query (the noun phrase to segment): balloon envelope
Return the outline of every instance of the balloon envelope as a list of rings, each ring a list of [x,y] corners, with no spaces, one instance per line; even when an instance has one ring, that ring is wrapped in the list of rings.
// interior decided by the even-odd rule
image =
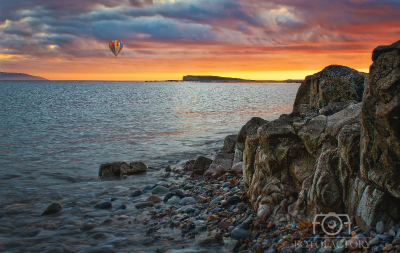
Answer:
[[[118,40],[114,40],[110,42],[109,45],[110,50],[114,53],[115,56],[117,56],[122,49],[123,47],[123,43]]]

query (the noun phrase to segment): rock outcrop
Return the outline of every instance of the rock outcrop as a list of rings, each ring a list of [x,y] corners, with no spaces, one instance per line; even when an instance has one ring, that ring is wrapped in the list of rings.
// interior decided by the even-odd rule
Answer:
[[[129,164],[126,162],[112,162],[114,163],[109,163],[101,164],[99,170],[99,178],[104,179],[120,179],[124,176],[132,175],[137,174],[146,173],[148,168],[147,167],[143,162],[133,162]]]
[[[282,115],[276,120],[269,122],[255,118],[249,121],[238,134],[235,150],[235,162],[243,161],[243,174],[246,191],[252,205],[260,219],[278,222],[312,220],[315,214],[334,212],[341,214],[347,214],[362,227],[371,227],[381,220],[388,224],[392,221],[400,221],[400,120],[400,41],[390,46],[381,46],[373,51],[373,63],[370,69],[370,76],[347,67],[335,65],[328,66],[319,73],[307,77],[298,90],[292,113],[288,115]]]

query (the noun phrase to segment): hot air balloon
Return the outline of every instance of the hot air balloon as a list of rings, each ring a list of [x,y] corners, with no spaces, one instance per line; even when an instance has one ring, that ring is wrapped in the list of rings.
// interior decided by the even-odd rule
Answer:
[[[123,43],[118,40],[114,40],[110,42],[109,45],[110,50],[113,52],[116,57],[117,57],[117,56],[122,49],[123,47]]]

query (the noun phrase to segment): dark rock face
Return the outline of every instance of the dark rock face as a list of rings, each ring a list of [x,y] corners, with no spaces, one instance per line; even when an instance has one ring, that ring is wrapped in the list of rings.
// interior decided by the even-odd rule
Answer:
[[[208,158],[203,156],[199,156],[195,161],[193,165],[192,169],[195,174],[202,175],[207,171],[213,161],[214,160],[212,160]]]
[[[361,101],[363,96],[365,76],[366,75],[351,68],[339,65],[330,65],[322,70],[322,71],[310,76],[307,76],[305,80],[299,88],[294,105],[295,106],[302,104],[309,104],[318,108],[326,107],[330,101],[335,102],[341,102],[351,100]]]
[[[145,173],[147,172],[147,166],[142,162],[133,162],[129,164],[125,162],[112,162],[114,163],[109,163],[101,164],[99,170],[99,178],[104,179],[120,179],[124,176],[127,175],[131,175]]]
[[[398,202],[400,198],[400,190],[399,186],[400,182],[400,41],[388,46],[379,46],[373,52],[373,63],[370,68],[370,78],[365,90],[362,111],[361,146],[361,175],[372,185],[379,189],[374,190]],[[373,225],[374,221],[379,215],[379,210],[371,210],[371,214],[375,217],[358,217],[369,225]],[[389,212],[394,214],[399,207],[397,206],[391,206]],[[399,214],[396,214],[393,218],[400,219]]]
[[[234,153],[235,151],[235,147],[236,143],[237,135],[228,135],[225,139],[223,149],[228,153]]]
[[[246,124],[238,135],[236,147],[243,147],[243,182],[253,209],[257,212],[258,218],[275,222],[279,222],[312,220],[315,214],[334,212],[341,214],[348,214],[362,228],[375,226],[377,222],[382,221],[386,224],[400,220],[400,47],[400,41],[389,46],[381,46],[374,50],[373,57],[374,62],[371,67],[369,76],[344,66],[333,65],[312,76],[308,76],[298,90],[292,114],[282,115],[278,120],[256,124],[254,118]],[[364,82],[367,82],[364,95]]]

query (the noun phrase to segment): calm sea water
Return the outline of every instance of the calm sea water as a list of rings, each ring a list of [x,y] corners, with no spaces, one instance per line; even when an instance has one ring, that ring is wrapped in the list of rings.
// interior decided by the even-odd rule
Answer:
[[[149,219],[149,213],[135,208],[135,202],[145,200],[150,193],[137,197],[131,197],[132,190],[158,183],[161,175],[160,171],[129,177],[125,180],[102,181],[97,179],[97,171],[101,163],[117,161],[142,161],[151,166],[173,165],[204,153],[211,158],[222,145],[225,135],[236,134],[245,123],[254,116],[270,119],[291,111],[299,84],[251,84],[142,82],[9,82],[1,81],[0,87],[0,252],[94,252],[96,246],[98,252],[155,252],[188,247],[194,250],[184,252],[219,252],[222,246],[203,247],[195,244],[193,239],[180,238],[181,229],[160,229],[156,234],[165,239],[156,240],[144,234],[147,228],[141,221]],[[55,215],[39,216],[54,200],[63,206],[62,212]],[[109,210],[94,209],[94,203],[113,200],[113,208]],[[185,178],[171,178],[164,179],[170,184],[177,184]],[[83,229],[88,221],[97,227],[89,231]],[[116,209],[120,204],[125,204],[127,209]],[[108,219],[114,221],[106,226],[102,223]],[[117,218],[125,215],[122,221]]]
[[[280,114],[290,112],[299,84],[271,84],[160,82],[63,82],[1,81],[0,89],[0,173],[11,170],[44,169],[62,169],[67,174],[69,169],[74,169],[95,175],[100,163],[116,161],[135,161],[140,160],[151,166],[163,166],[204,153],[208,154],[221,147],[225,136],[231,134],[236,134],[250,118],[256,116],[268,119],[277,118]]]

